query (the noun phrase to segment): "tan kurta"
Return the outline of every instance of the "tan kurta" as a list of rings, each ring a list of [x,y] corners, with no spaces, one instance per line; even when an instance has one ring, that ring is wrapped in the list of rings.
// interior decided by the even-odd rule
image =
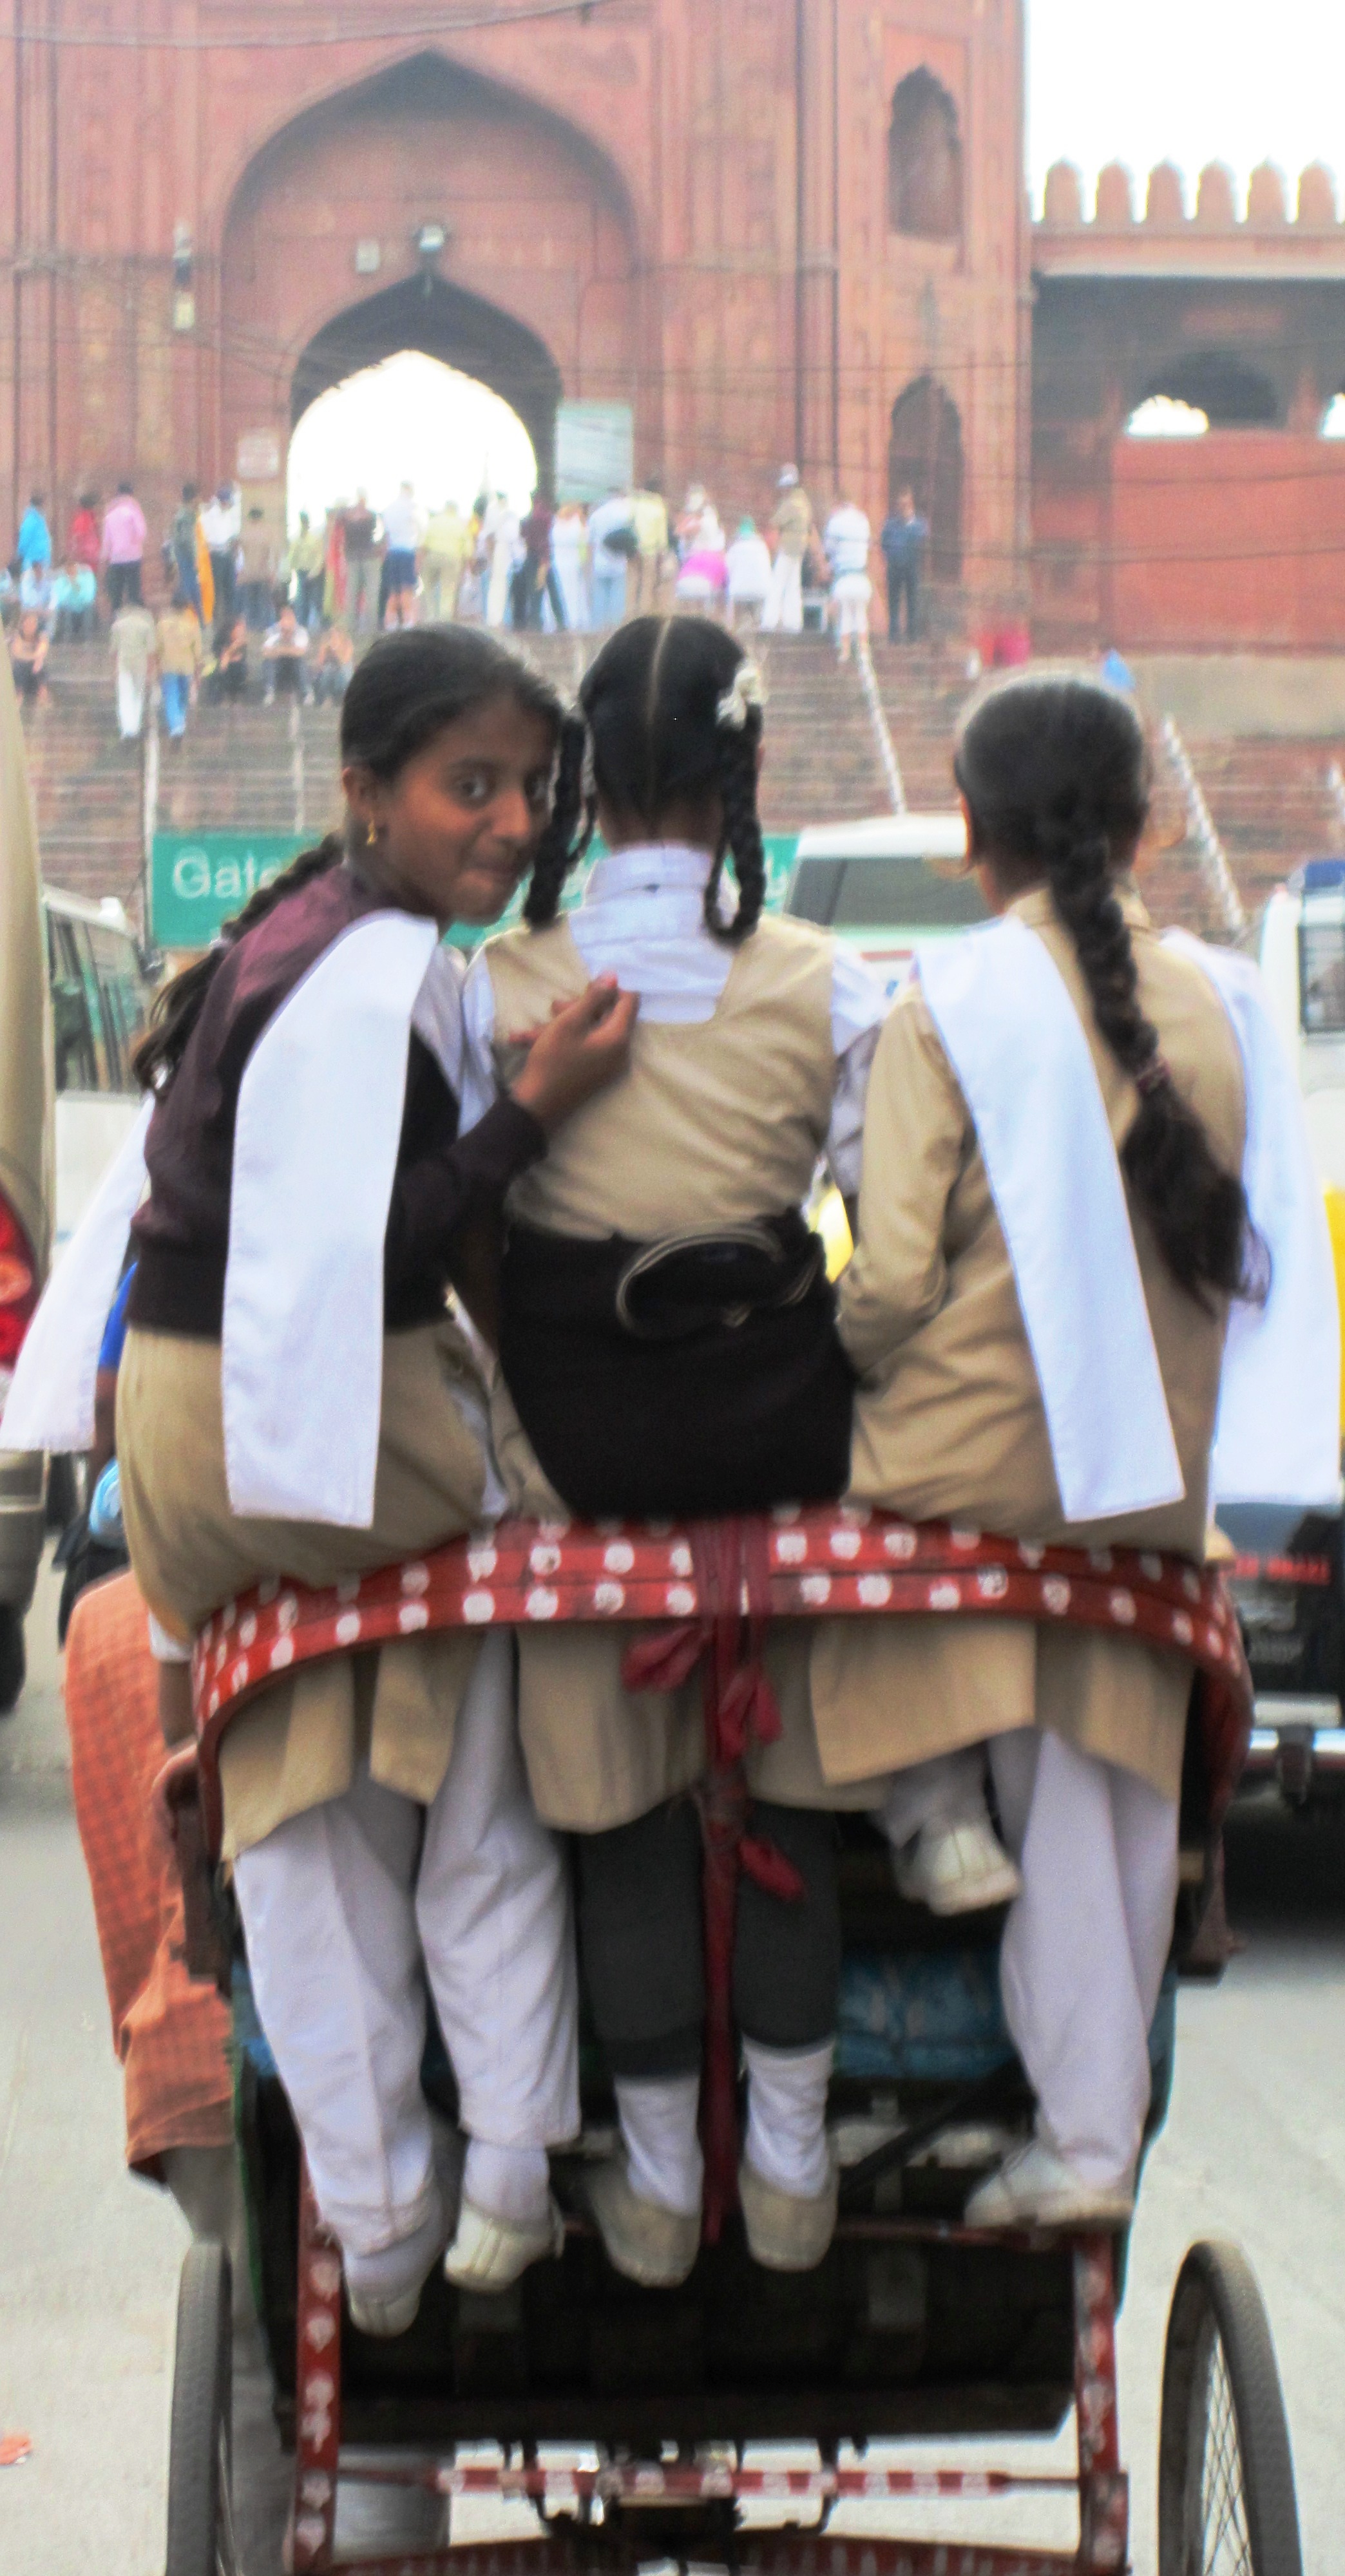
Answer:
[[[711,1019],[691,1024],[637,1022],[628,1075],[570,1119],[552,1141],[546,1158],[512,1185],[507,1211],[530,1226],[591,1240],[618,1233],[643,1241],[690,1226],[743,1221],[796,1207],[805,1199],[830,1126],[836,1078],[832,1033],[833,949],[829,937],[807,925],[767,917],[737,953]],[[704,1765],[699,1679],[676,1694],[627,1694],[619,1681],[623,1647],[640,1631],[573,1628],[520,1634],[520,1730],[537,1811],[552,1825],[589,1832],[629,1821],[693,1782]],[[573,999],[587,987],[588,972],[564,922],[544,931],[513,930],[488,943],[485,953],[495,1000],[497,1074],[507,1084],[515,1068],[507,1033],[545,1022],[553,1002]],[[753,1787],[782,1803],[864,1803],[861,1789],[831,1797],[823,1782],[808,1704],[805,1636],[786,1629],[770,1644],[770,1668],[785,1720],[785,1738],[752,1761]],[[566,1513],[538,1466],[503,1386],[497,1386],[492,1410],[497,1454],[515,1508],[549,1517]]]
[[[132,1328],[117,1381],[117,1427],[122,1503],[130,1552],[142,1593],[162,1624],[185,1640],[223,1602],[277,1574],[319,1587],[417,1554],[471,1527],[480,1515],[485,1459],[469,1413],[484,1397],[470,1351],[448,1318],[386,1337],[373,1524],[366,1530],[238,1517],[230,1507],[225,1469],[219,1343]],[[376,1781],[428,1804],[448,1770],[458,1709],[481,1642],[474,1634],[450,1631],[301,1667],[250,1701],[227,1732],[221,1751],[225,1857],[233,1858],[289,1818],[345,1791],[366,1751]]]
[[[868,1096],[858,1250],[841,1286],[841,1335],[863,1379],[852,1438],[852,1496],[924,1518],[957,1518],[992,1532],[1084,1545],[1137,1543],[1202,1558],[1226,1311],[1208,1312],[1171,1281],[1144,1216],[1130,1205],[1139,1265],[1185,1487],[1182,1502],[1091,1527],[1064,1523],[1040,1395],[1005,1243],[970,1117],[923,995],[913,987],[895,1007],[877,1048]],[[1185,1661],[1133,1640],[1037,1630],[1032,1624],[876,1619],[824,1623],[815,1640],[812,1681],[819,1743],[827,1776],[839,1781],[905,1763],[1027,1723],[1044,1724],[1176,1796],[1190,1674]],[[1237,1042],[1215,989],[1195,965],[1162,946],[1133,887],[1121,891],[1138,963],[1140,999],[1183,1095],[1200,1114],[1220,1161],[1240,1169],[1246,1108]],[[1137,1115],[1138,1095],[1097,1032],[1072,944],[1043,890],[1012,907],[1045,942],[1081,1014],[1117,1146]]]

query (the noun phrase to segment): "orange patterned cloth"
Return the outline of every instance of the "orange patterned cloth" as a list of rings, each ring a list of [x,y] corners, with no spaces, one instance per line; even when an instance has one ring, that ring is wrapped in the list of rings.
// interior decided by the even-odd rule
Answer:
[[[96,1584],[76,1603],[67,1644],[65,1690],[77,1822],[91,1885],[116,2051],[124,2069],[128,2164],[152,2175],[164,2150],[184,2146],[219,2147],[233,2136],[229,2011],[212,1986],[190,1979],[184,1961],[183,1897],[176,1866],[160,1849],[150,1822],[150,1789],[165,1756],[158,1718],[157,1673],[148,1643],[146,1610],[130,1574]]]

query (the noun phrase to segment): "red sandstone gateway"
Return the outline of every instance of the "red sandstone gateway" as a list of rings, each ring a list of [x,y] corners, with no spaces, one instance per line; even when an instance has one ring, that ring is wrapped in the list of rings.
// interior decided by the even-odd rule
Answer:
[[[749,2262],[736,2210],[737,2058],[728,1976],[736,1879],[744,1869],[789,1903],[788,1864],[744,1832],[743,1754],[779,1726],[760,1659],[772,1616],[981,1613],[1127,1628],[1190,1656],[1194,1676],[1184,1789],[1182,1899],[1172,1966],[1151,2037],[1154,2135],[1171,2085],[1176,1974],[1217,1975],[1226,1955],[1219,1830],[1249,1739],[1250,1687],[1236,1619],[1217,1574],[1150,1554],[1044,1548],[829,1506],[687,1527],[512,1523],[328,1593],[274,1585],[221,1611],[197,1641],[198,1797],[178,1810],[192,1962],[234,1993],[238,2123],[263,2315],[295,2463],[292,2566],[353,2576],[582,2576],[654,2566],[796,2576],[1108,2576],[1128,2567],[1128,2483],[1119,2442],[1114,2323],[1127,2254],[1125,2235],[979,2232],[961,2223],[968,2193],[1033,2107],[998,2013],[996,1915],[948,1926],[898,1902],[878,1839],[849,1818],[842,1873],[846,1955],[831,2120],[842,2176],[837,2236],[816,2272],[781,2277]],[[708,2012],[703,2114],[707,2188],[703,2251],[681,2289],[642,2291],[609,2269],[577,2189],[586,2160],[606,2149],[613,2119],[610,2083],[591,2051],[585,2064],[583,2138],[553,2168],[567,2223],[564,2250],[497,2299],[461,2295],[433,2274],[410,2333],[372,2344],[343,2313],[341,2257],[318,2217],[283,2092],[251,2006],[245,1962],[212,1935],[205,1854],[218,1837],[217,1747],[233,1711],[294,1662],[428,1628],[569,1620],[667,1622],[626,1656],[631,1683],[702,1677],[708,1764],[702,1788]],[[1164,2368],[1159,2476],[1159,2576],[1302,2576],[1291,2455],[1270,2332],[1251,2271],[1235,2247],[1204,2242],[1187,2252],[1172,2300]],[[173,2404],[167,2576],[238,2576],[230,2502],[230,2276],[224,2249],[200,2243],[183,2266]],[[1078,2470],[1025,2474],[902,2466],[900,2437],[1051,2435],[1074,2413]],[[383,2555],[342,2551],[340,2492],[352,2486],[416,2488],[443,2504],[436,2542]],[[996,2545],[987,2518],[1003,2498],[1077,2498],[1078,2543],[1065,2549]],[[519,2539],[477,2540],[462,2526],[490,2502],[533,2508],[536,2526]],[[962,2507],[965,2543],[891,2536],[933,2505]],[[452,2116],[452,2070],[432,2039],[421,2074],[429,2099]]]

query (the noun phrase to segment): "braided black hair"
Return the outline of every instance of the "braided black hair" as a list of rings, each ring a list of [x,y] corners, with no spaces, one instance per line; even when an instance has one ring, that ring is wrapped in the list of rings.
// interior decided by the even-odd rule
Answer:
[[[502,697],[512,697],[523,709],[544,717],[560,740],[565,722],[560,698],[540,674],[484,631],[460,626],[396,630],[377,639],[352,673],[340,714],[341,765],[362,767],[387,784],[449,724]],[[256,892],[236,918],[225,924],[218,942],[157,995],[148,1030],[134,1054],[134,1069],[143,1089],[159,1089],[175,1072],[225,954],[283,900],[346,856],[346,839],[334,832]]]
[[[566,721],[552,820],[539,845],[524,911],[530,925],[544,928],[556,919],[565,877],[587,849],[592,836],[598,797],[637,817],[653,836],[673,801],[717,789],[723,808],[723,839],[705,895],[705,920],[714,937],[736,945],[754,930],[764,905],[767,875],[757,804],[757,755],[762,733],[761,706],[748,703],[742,724],[726,722],[718,712],[747,656],[727,630],[702,617],[643,617],[621,626],[598,654],[581,684],[579,717]],[[720,915],[719,890],[725,856],[731,857],[739,894],[735,913],[727,924]],[[593,788],[585,795],[583,775],[587,746],[592,745]]]
[[[1179,1094],[1162,1055],[1158,1033],[1141,1008],[1133,943],[1115,889],[1115,877],[1130,861],[1148,818],[1151,772],[1143,731],[1131,704],[1114,692],[1080,678],[1023,679],[997,686],[977,707],[962,732],[953,767],[971,814],[973,852],[1012,862],[1044,878],[1060,920],[1072,939],[1101,1035],[1140,1090],[1140,1107],[1121,1148],[1121,1165],[1175,1282],[1197,1301],[1265,1293],[1257,1274],[1264,1253],[1252,1231],[1242,1181],[1217,1161],[1201,1119]]]

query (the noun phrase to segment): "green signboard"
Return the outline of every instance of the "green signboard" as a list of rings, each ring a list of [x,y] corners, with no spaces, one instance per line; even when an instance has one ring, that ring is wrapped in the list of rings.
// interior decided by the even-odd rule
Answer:
[[[150,898],[150,933],[157,946],[172,950],[201,950],[208,946],[228,920],[236,916],[259,886],[274,879],[300,850],[312,845],[313,835],[211,831],[194,834],[160,830],[153,835]]]
[[[194,834],[157,830],[153,840],[150,903],[151,936],[158,947],[170,950],[202,950],[217,936],[225,922],[236,916],[257,888],[279,874],[300,850],[311,845],[312,835],[211,831]],[[765,835],[769,906],[780,907],[797,847],[797,834]],[[484,934],[474,926],[456,925],[449,935],[454,945],[472,950]],[[566,908],[578,901],[589,872],[587,863],[575,872],[566,890]],[[504,916],[506,923],[518,917],[522,897],[515,897]]]

